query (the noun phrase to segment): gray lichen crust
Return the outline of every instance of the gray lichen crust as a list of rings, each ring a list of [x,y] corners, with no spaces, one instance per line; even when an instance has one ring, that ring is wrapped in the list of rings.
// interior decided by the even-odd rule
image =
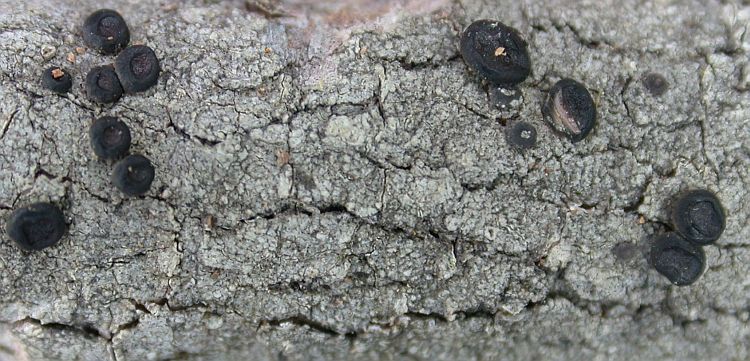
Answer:
[[[56,246],[30,255],[17,249],[4,233],[0,237],[0,360],[392,360],[409,359],[462,360],[593,359],[690,360],[750,358],[750,193],[750,73],[747,5],[700,1],[675,2],[601,1],[584,7],[572,1],[407,0],[380,7],[364,0],[311,7],[276,1],[28,1],[0,0],[0,230],[15,207],[46,200],[61,206],[69,224],[68,235]],[[716,193],[727,213],[726,230],[716,244],[705,248],[707,269],[701,279],[689,287],[677,288],[648,265],[647,253],[654,236],[667,230],[669,202],[678,191],[702,187]],[[85,47],[79,29],[84,17],[100,7],[116,7],[130,26],[132,43],[154,48],[162,70],[158,84],[145,92],[126,96],[111,106],[88,101],[81,85],[89,69],[115,60]],[[468,71],[457,50],[460,31],[475,19],[498,19],[520,31],[528,43],[533,73],[518,87],[523,95],[501,111],[490,104],[485,85]],[[131,152],[148,156],[158,171],[152,187],[142,198],[125,198],[108,182],[112,166],[94,157],[85,134],[93,119],[112,115],[128,123],[134,136]],[[585,83],[597,106],[597,126],[585,140],[574,145],[545,125],[540,108],[548,89],[562,77]],[[64,96],[44,91],[37,77],[50,65],[63,65],[73,78],[73,90]],[[507,142],[506,127],[519,119],[537,128],[537,147],[520,152]],[[642,80],[653,72],[663,76],[669,87],[656,97]]]

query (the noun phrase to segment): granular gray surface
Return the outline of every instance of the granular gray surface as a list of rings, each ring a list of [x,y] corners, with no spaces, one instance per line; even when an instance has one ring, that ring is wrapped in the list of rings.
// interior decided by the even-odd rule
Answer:
[[[409,0],[368,2],[172,1],[0,0],[0,229],[13,209],[38,200],[61,204],[71,226],[61,244],[38,253],[22,253],[4,233],[0,237],[0,359],[5,360],[639,360],[746,360],[750,358],[750,87],[748,4],[729,2]],[[81,85],[89,69],[115,60],[84,47],[79,27],[89,13],[101,7],[117,8],[129,24],[133,42],[153,47],[164,69],[157,86],[145,93],[126,96],[112,106],[100,106],[87,100]],[[728,215],[726,231],[716,244],[705,248],[708,270],[692,287],[675,287],[646,263],[651,240],[669,228],[667,205],[676,192],[701,187],[717,193]],[[502,110],[490,106],[486,88],[458,54],[458,34],[470,21],[495,18],[518,29],[529,43],[533,74],[519,87],[523,96]],[[143,198],[123,198],[108,180],[112,167],[93,156],[86,133],[93,119],[107,115],[125,120],[133,134],[132,152],[147,155],[158,169],[153,187]],[[585,141],[575,144],[552,132],[542,119],[541,103],[555,81],[570,77],[587,85],[598,107],[598,125]],[[40,86],[41,71],[56,64],[72,73],[75,85],[69,95],[57,96]],[[537,127],[538,145],[522,152],[506,142],[506,128],[520,119]],[[646,89],[646,74],[659,73],[669,83],[665,93]]]

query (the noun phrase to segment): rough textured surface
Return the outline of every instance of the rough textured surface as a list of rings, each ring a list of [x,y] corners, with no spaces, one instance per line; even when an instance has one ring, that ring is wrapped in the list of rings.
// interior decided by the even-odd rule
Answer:
[[[0,359],[19,360],[487,360],[570,359],[623,360],[745,360],[750,358],[750,74],[747,6],[725,2],[412,0],[396,2],[324,2],[313,6],[301,1],[106,1],[0,0],[0,228],[13,208],[34,201],[57,201],[70,219],[70,231],[59,246],[39,253],[21,253],[3,233],[0,245]],[[647,265],[645,253],[654,235],[667,229],[666,201],[687,186],[715,190],[729,214],[725,233],[715,246],[706,247],[708,270],[694,286],[677,289]],[[82,47],[81,20],[98,7],[116,7],[130,24],[133,42],[152,46],[165,69],[156,87],[104,108],[87,100],[80,85],[89,68],[115,60]],[[495,18],[519,29],[529,43],[533,75],[519,87],[523,96],[501,111],[490,107],[486,87],[468,71],[457,52],[459,30],[477,18]],[[158,168],[153,188],[145,197],[123,199],[108,181],[111,165],[95,159],[85,135],[91,120],[106,115],[122,117],[133,129],[133,152],[145,154]],[[553,133],[542,121],[541,104],[549,87],[564,76],[586,83],[598,107],[599,125],[585,141],[574,145]],[[72,93],[60,97],[40,87],[39,74],[50,65],[64,65],[75,78]],[[505,126],[520,118],[538,127],[538,147],[521,152],[506,143]],[[644,87],[645,74],[659,72],[670,87],[657,97]]]

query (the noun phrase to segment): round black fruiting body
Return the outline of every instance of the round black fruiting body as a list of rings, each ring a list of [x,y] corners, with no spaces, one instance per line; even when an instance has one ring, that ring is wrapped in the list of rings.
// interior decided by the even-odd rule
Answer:
[[[54,92],[62,94],[67,92],[71,89],[72,85],[72,78],[68,72],[61,68],[54,66],[46,69],[42,76],[42,82],[44,87]]]
[[[116,163],[111,179],[112,183],[124,194],[128,196],[137,196],[142,195],[147,192],[150,188],[155,176],[155,169],[149,159],[141,155],[131,155]]]
[[[596,123],[596,107],[592,98],[587,88],[577,81],[570,79],[562,79],[551,88],[543,105],[542,110],[545,119],[555,131],[566,136],[574,143],[581,141],[591,132]]]
[[[127,46],[130,40],[130,33],[127,25],[121,15],[117,11],[106,9],[101,9],[91,14],[85,19],[83,27],[83,39],[87,45],[103,54],[115,54]]]
[[[478,20],[469,25],[462,34],[460,41],[460,51],[464,60],[468,66],[474,70],[483,78],[496,85],[512,85],[520,83],[528,77],[531,70],[531,64],[527,48],[527,44],[521,37],[516,29],[505,25],[497,21],[485,20]]]
[[[670,280],[670,282],[678,286],[686,286],[695,282],[701,275],[705,268],[705,255],[702,248],[686,240],[676,233],[670,232],[659,236],[652,245],[650,253],[650,263],[658,272]]]
[[[516,104],[520,104],[522,101],[522,93],[520,89],[514,87],[494,86],[489,87],[489,95],[490,103],[498,109],[503,110],[507,109]]]
[[[123,90],[120,82],[112,66],[101,66],[92,68],[86,78],[85,85],[86,93],[89,99],[98,103],[113,103],[120,99],[123,93]]]
[[[537,137],[537,132],[534,126],[526,122],[520,121],[512,123],[507,131],[507,139],[510,144],[520,149],[530,149],[536,145]]]
[[[136,45],[127,48],[118,55],[115,61],[115,70],[124,90],[129,93],[141,92],[148,89],[157,83],[160,71],[160,67],[159,62],[154,52],[150,47],[141,45]]]
[[[94,152],[100,159],[111,160],[118,159],[127,154],[131,144],[131,133],[128,126],[120,120],[114,117],[102,117],[93,122],[89,130],[89,136],[91,145]]]
[[[672,224],[677,232],[689,241],[699,245],[706,245],[715,242],[721,235],[725,229],[726,221],[724,210],[718,198],[712,192],[702,189],[690,190],[682,193],[677,196],[672,203],[671,216]]]
[[[6,226],[6,233],[22,250],[33,251],[41,250],[54,245],[58,243],[65,233],[67,228],[64,215],[60,209],[54,205],[49,203],[37,203],[21,208],[14,211],[11,215]]]

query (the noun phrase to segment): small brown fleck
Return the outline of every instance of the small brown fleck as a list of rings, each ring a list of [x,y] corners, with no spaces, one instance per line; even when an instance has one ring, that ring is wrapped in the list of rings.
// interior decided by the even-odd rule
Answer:
[[[215,227],[216,223],[216,218],[212,215],[209,214],[204,217],[202,221],[203,223],[204,229],[205,231],[209,231],[213,229]]]
[[[267,54],[267,55],[272,53],[272,49],[268,47],[267,46],[264,50],[264,53]]]
[[[75,63],[76,61],[76,55],[73,53],[69,53],[67,56],[67,61],[71,63]]]
[[[646,218],[642,215],[640,215],[638,219],[638,224],[642,225],[646,223]]]
[[[282,167],[290,162],[290,154],[288,151],[284,150],[278,150],[276,156],[277,154],[277,166]]]
[[[76,47],[75,50],[77,54],[81,55],[85,53],[85,48],[81,47]]]
[[[340,298],[342,297],[336,296],[332,299],[331,303],[333,306],[338,307],[342,306],[344,303],[343,299]]]
[[[173,11],[177,9],[178,7],[178,3],[174,2],[173,3],[165,4],[161,6],[161,9],[164,11]]]
[[[497,47],[494,54],[498,57],[507,55],[506,54],[506,49],[503,47],[498,47],[498,49]]]
[[[268,19],[283,17],[287,15],[281,7],[278,0],[255,0],[251,1],[245,1],[245,6],[246,10],[253,13],[257,13],[263,16]]]
[[[56,68],[57,69],[53,69],[51,73],[53,78],[55,79],[59,79],[63,77],[65,74],[62,69]]]

